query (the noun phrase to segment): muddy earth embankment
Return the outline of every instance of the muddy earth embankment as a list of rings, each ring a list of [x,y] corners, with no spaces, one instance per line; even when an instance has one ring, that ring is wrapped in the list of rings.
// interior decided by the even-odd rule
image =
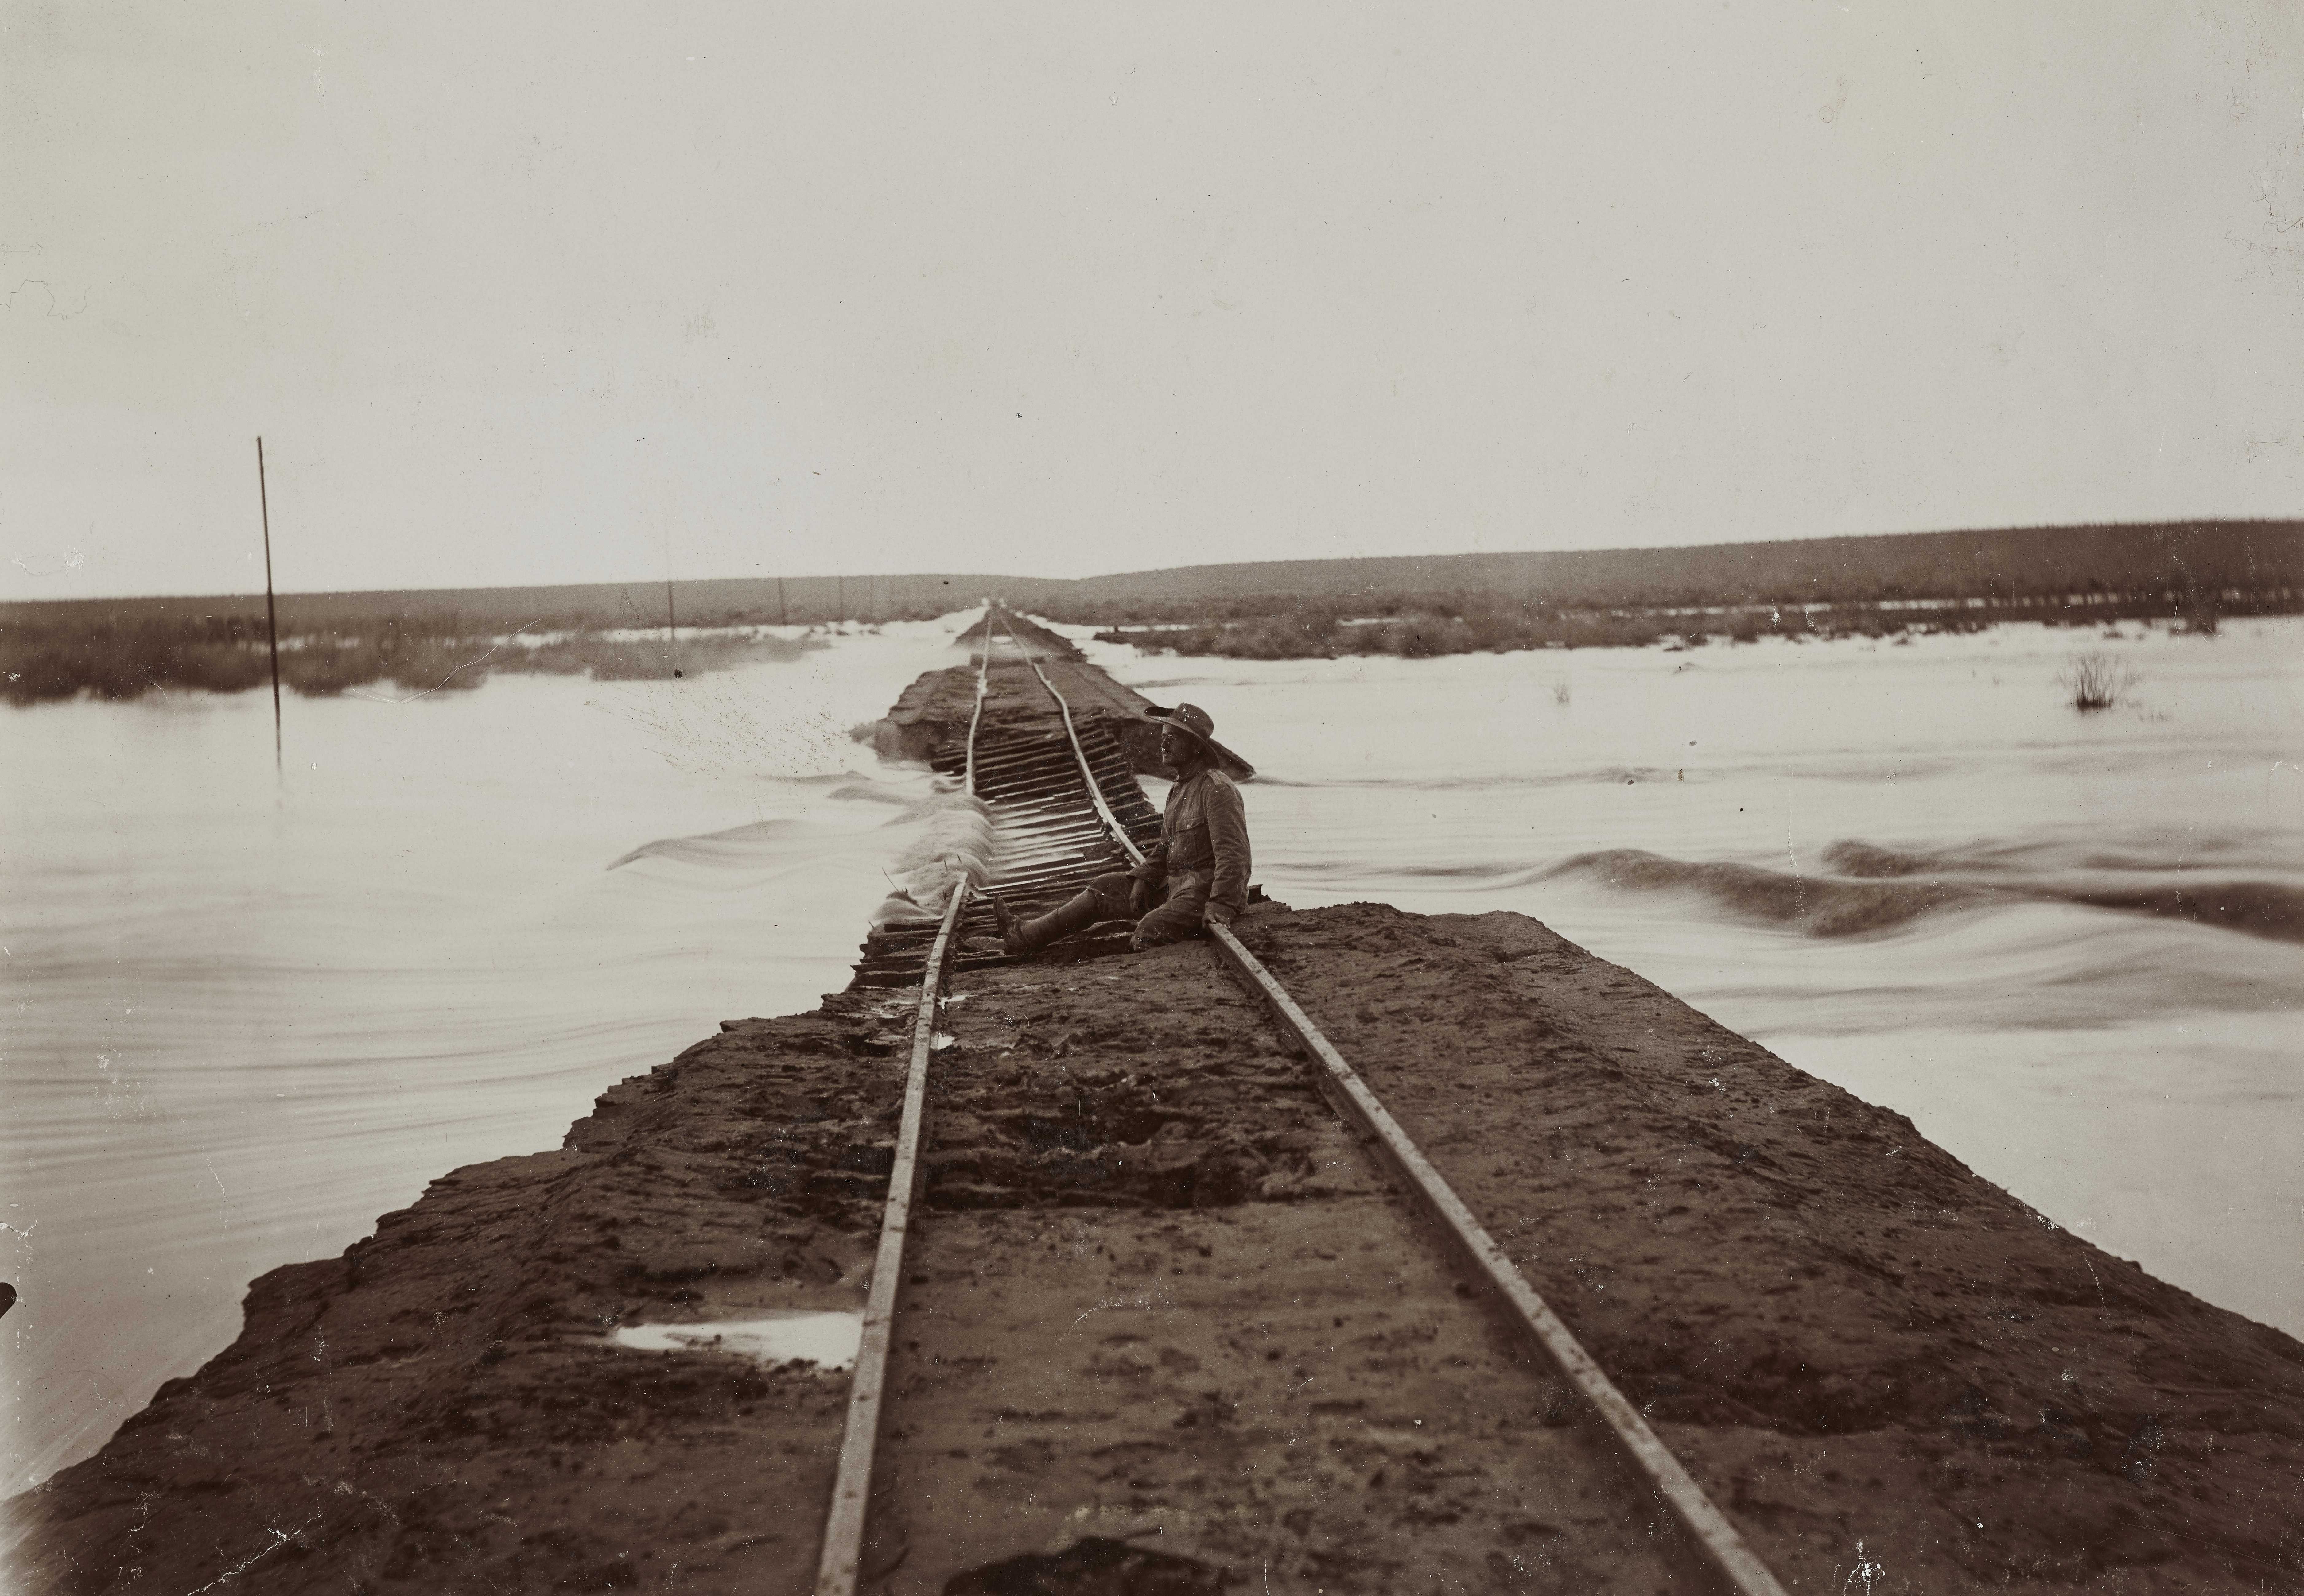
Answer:
[[[1062,736],[1047,691],[1026,668],[1022,644],[1070,707],[1075,728],[1111,737],[1135,772],[1170,774],[1159,756],[1160,732],[1152,701],[1086,662],[1077,646],[1065,638],[1021,616],[1003,612],[995,635],[993,682],[978,722],[978,671],[971,666],[925,672],[910,684],[874,730],[874,750],[882,759],[930,761],[943,754],[957,758],[973,722],[991,739],[1020,734],[1043,739]],[[1222,742],[1214,742],[1219,765],[1237,781],[1255,775],[1254,765]],[[962,640],[972,648],[981,648],[985,633],[978,629]]]
[[[2045,1220],[1919,1136],[1907,1120],[1817,1080],[1521,916],[1419,916],[1367,904],[1303,913],[1258,904],[1240,928],[1789,1587],[1798,1592],[2268,1592],[2304,1587],[2304,1347],[2159,1281]],[[1136,956],[965,972],[935,1062],[926,1190],[897,1360],[874,1566],[881,1589],[935,1591],[966,1570],[1100,1533],[1221,1571],[1241,1590],[1662,1589],[1639,1516],[1556,1483],[1581,1426],[1541,1369],[1504,1367],[1494,1330],[1413,1237],[1414,1225],[1206,943]],[[252,1285],[241,1338],[193,1377],[172,1382],[98,1454],[8,1504],[23,1592],[807,1591],[838,1441],[845,1375],[718,1351],[647,1352],[612,1344],[616,1328],[861,1305],[899,1105],[909,1022],[904,993],[843,993],[807,1016],[744,1020],[605,1095],[559,1150],[459,1170],[339,1258],[275,1271]]]

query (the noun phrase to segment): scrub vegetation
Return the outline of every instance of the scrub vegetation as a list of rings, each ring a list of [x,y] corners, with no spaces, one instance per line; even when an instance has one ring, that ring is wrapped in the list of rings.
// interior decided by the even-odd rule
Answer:
[[[1519,649],[1755,643],[1760,638],[1905,637],[2021,621],[2097,629],[2141,619],[2213,638],[2222,618],[2304,610],[2304,521],[2263,520],[2018,528],[1665,548],[1294,561],[1188,567],[1072,579],[977,574],[762,578],[645,583],[280,595],[284,682],[309,696],[367,689],[386,681],[400,694],[468,689],[499,670],[585,672],[600,680],[684,675],[810,646],[795,629],[934,618],[995,596],[1018,609],[1153,649],[1252,659],[1388,654],[1410,657]],[[129,699],[156,688],[249,689],[268,680],[261,595],[0,604],[0,692],[19,705],[79,695]],[[677,640],[664,640],[676,603]]]
[[[1181,654],[1272,658],[1390,654],[1409,656],[1532,648],[1751,643],[1766,635],[1799,638],[1973,631],[2010,620],[2091,628],[2142,619],[2213,637],[2222,616],[2296,612],[2304,606],[2304,521],[2234,521],[2003,529],[1658,549],[1286,562],[1145,572],[1069,584],[1025,602],[1052,621],[1105,627],[1100,637]]]
[[[2261,520],[2018,528],[1657,548],[1289,561],[1181,568],[1055,583],[1012,583],[1004,595],[1011,602],[1075,623],[1193,619],[1226,612],[1208,606],[1250,598],[1343,599],[1360,604],[1413,595],[1470,593],[1536,601],[1574,611],[1848,606],[1951,600],[1984,608],[2117,599],[2150,606],[2137,612],[2180,618],[2203,604],[2295,603],[2304,584],[2304,521]]]
[[[1371,603],[1276,600],[1274,612],[1257,614],[1253,602],[1227,606],[1241,612],[1182,625],[1171,622],[1105,629],[1097,638],[1182,654],[1266,659],[1386,654],[1417,658],[1466,653],[1603,646],[1699,647],[1716,638],[1733,643],[1750,643],[1764,636],[1822,638],[1846,635],[1893,636],[1906,632],[1978,630],[1986,621],[1958,612],[1909,618],[1868,609],[1814,615],[1777,609],[1689,614],[1674,611],[1560,609],[1542,602],[1478,594],[1398,595]]]
[[[691,631],[647,634],[545,631],[533,621],[504,623],[501,618],[388,617],[301,631],[284,615],[279,663],[283,687],[304,697],[335,697],[354,690],[397,697],[470,690],[501,671],[587,675],[597,681],[691,676],[763,658],[788,658],[822,644],[822,637]],[[78,697],[123,702],[157,690],[242,691],[268,684],[271,666],[260,599],[257,612],[171,615],[140,612],[133,600],[110,611],[57,617],[12,615],[0,620],[0,696],[18,706]]]

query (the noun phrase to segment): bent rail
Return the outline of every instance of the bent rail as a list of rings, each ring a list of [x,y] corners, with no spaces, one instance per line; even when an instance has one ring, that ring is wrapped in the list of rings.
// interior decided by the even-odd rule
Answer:
[[[978,674],[967,737],[963,771],[963,792],[972,796],[976,793],[977,744],[988,685],[991,648],[993,645],[992,631],[995,610],[987,600],[984,626],[985,635],[978,660]]]
[[[1067,739],[1084,779],[1095,813],[1109,836],[1122,849],[1133,863],[1142,864],[1147,857],[1108,806],[1096,771],[1080,743],[1069,706],[1029,648],[1003,619],[1003,629],[1058,706]]]
[[[1787,1596],[1782,1585],[1489,1234],[1338,1051],[1229,926],[1209,927],[1225,966],[1271,1010],[1276,1021],[1322,1068],[1322,1093],[1343,1117],[1371,1136],[1430,1219],[1439,1225],[1518,1330],[1529,1338],[1597,1414],[1607,1432],[1665,1501],[1703,1560],[1740,1596]],[[1004,627],[1058,705],[1098,813],[1117,842],[1139,863],[1145,857],[1110,815],[1060,694],[1012,629]]]

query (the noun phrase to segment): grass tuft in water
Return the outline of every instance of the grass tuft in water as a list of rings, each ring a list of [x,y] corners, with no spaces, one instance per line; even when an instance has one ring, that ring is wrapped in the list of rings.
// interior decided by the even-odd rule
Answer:
[[[2090,651],[2075,655],[2055,680],[2071,696],[2073,708],[2085,714],[2114,707],[2137,684],[2139,679],[2130,665],[2102,651]]]

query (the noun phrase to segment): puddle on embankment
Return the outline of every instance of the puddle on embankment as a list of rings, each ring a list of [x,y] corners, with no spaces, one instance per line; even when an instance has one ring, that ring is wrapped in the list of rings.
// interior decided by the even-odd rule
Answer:
[[[852,1367],[858,1355],[863,1316],[860,1311],[781,1310],[747,1321],[631,1325],[618,1328],[612,1338],[615,1345],[637,1350],[667,1352],[716,1351],[746,1356],[767,1366],[801,1360],[834,1372]]]

